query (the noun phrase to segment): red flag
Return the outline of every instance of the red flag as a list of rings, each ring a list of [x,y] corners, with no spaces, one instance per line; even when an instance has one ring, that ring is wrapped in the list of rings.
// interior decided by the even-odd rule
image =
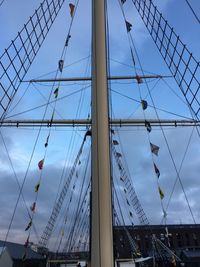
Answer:
[[[75,7],[76,6],[71,3],[69,4],[70,12],[71,17],[73,17]]]
[[[43,168],[44,163],[44,159],[43,159],[39,161],[38,164],[39,170],[42,170]]]

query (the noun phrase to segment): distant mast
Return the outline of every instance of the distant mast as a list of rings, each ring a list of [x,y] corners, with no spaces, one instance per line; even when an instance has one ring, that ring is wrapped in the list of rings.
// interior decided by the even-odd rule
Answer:
[[[110,160],[109,129],[108,106],[107,72],[106,34],[105,4],[105,0],[92,0],[92,197],[91,204],[92,202],[91,237],[91,267],[114,267],[113,252],[113,241],[112,218],[111,184]]]

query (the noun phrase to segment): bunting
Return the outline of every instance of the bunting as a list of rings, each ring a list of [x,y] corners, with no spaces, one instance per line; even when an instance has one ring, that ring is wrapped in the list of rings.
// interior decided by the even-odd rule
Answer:
[[[28,230],[28,228],[29,230],[32,225],[32,218],[29,223],[25,229],[26,232]]]
[[[160,172],[155,163],[153,163],[154,165],[154,169],[156,174],[159,179],[160,176]]]
[[[141,100],[141,104],[144,111],[145,110],[147,109],[148,105],[147,101],[143,100]]]
[[[151,152],[157,156],[158,156],[159,148],[160,147],[156,145],[151,143],[150,141]]]
[[[71,3],[69,5],[70,10],[70,14],[72,18],[74,14],[75,5]]]
[[[72,36],[68,34],[68,35],[66,39],[65,46],[68,46],[69,41],[71,37]]]
[[[111,130],[111,133],[114,134],[115,134],[115,132],[112,128]]]
[[[36,205],[36,201],[35,203],[34,201],[30,208],[32,212],[35,212]]]
[[[60,59],[62,60],[59,60],[58,65],[59,71],[62,72],[64,64],[64,60]]]
[[[130,32],[132,28],[132,24],[127,21],[125,21],[127,30],[127,32]]]
[[[148,132],[150,133],[152,129],[151,126],[150,121],[149,123],[146,119],[145,122],[145,126]]]
[[[60,88],[56,88],[54,92],[55,99],[56,98],[58,97],[59,89]]]
[[[119,158],[122,157],[122,154],[118,152],[116,152],[116,156]]]
[[[37,183],[35,187],[35,192],[38,192],[40,185],[40,183]]]
[[[119,144],[117,140],[113,140],[113,145],[119,145]]]
[[[43,159],[38,162],[38,166],[39,170],[42,170],[43,168],[44,163],[44,159]]]
[[[48,145],[49,137],[50,136],[49,134],[46,140],[46,142],[44,146],[45,146],[45,149]]]
[[[158,190],[160,195],[161,201],[164,197],[164,194],[160,187],[158,187]]]

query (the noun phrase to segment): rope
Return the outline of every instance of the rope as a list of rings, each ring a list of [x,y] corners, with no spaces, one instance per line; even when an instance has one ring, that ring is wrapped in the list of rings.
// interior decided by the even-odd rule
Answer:
[[[200,20],[196,13],[191,5],[188,0],[185,0],[185,1],[187,4],[189,8],[193,14],[198,23],[200,24]]]

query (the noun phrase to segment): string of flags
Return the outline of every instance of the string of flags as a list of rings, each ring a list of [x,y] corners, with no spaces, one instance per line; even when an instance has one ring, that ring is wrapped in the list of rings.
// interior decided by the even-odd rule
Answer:
[[[120,182],[121,180],[124,184],[125,182],[125,178],[124,173],[122,168],[120,159],[122,156],[122,154],[120,152],[116,151],[114,151],[114,153],[117,159],[117,163],[121,174],[120,177]],[[124,192],[126,196],[125,195],[126,202],[129,207],[130,210],[130,208],[131,206],[126,194],[127,194],[127,192],[126,188],[124,188]],[[133,218],[133,213],[129,210],[129,213],[128,213],[130,217],[131,223],[133,225],[134,225],[133,220],[132,222]],[[112,143],[114,146],[118,146],[119,144],[119,143],[115,138],[114,140],[113,138]],[[115,133],[113,129],[111,129],[111,133],[114,135]]]
[[[160,147],[150,142],[148,143],[150,143],[150,147],[151,153],[155,155],[155,156],[159,156],[158,155]],[[153,165],[155,174],[159,180],[160,175],[160,171],[155,162],[153,160]],[[165,196],[163,191],[162,190],[159,184],[159,182],[157,179],[158,189],[159,195],[161,200],[163,200]],[[145,121],[145,125],[146,129],[147,130],[149,134],[150,133],[152,129],[151,126],[150,121],[149,123],[146,119]],[[148,104],[146,100],[141,100],[141,105],[143,110],[146,110],[148,106]],[[167,215],[163,207],[163,205],[162,204],[163,214],[166,218]]]
[[[35,184],[34,189],[35,194],[36,192],[35,201],[34,200],[32,204],[31,203],[30,210],[32,213],[30,216],[30,220],[25,228],[25,231],[29,231],[29,233],[25,243],[24,242],[25,251],[22,257],[22,260],[26,260],[27,249],[29,244],[30,232],[33,222],[33,220],[36,209],[37,194],[38,194],[40,187],[41,180],[43,168],[44,168],[44,164],[45,156],[37,164],[39,171],[41,171],[40,176],[38,182]],[[58,70],[62,75],[62,73],[64,66],[64,60],[62,59],[61,58],[58,62]],[[71,3],[69,5],[70,13],[70,15],[73,19],[75,9],[75,5]],[[59,85],[57,86],[53,92],[53,93],[55,100],[57,100],[59,93]],[[46,150],[49,144],[49,141],[51,129],[50,128],[49,133],[44,144]],[[68,33],[65,43],[65,47],[67,47],[68,46],[71,35]],[[55,104],[52,114],[52,115],[49,126],[51,126],[54,116],[56,104],[56,101]],[[73,187],[73,191],[75,188],[75,184]],[[46,151],[45,149],[45,154],[43,155],[46,155]],[[77,174],[76,174],[77,176],[79,175]],[[80,161],[79,164],[81,163]]]

